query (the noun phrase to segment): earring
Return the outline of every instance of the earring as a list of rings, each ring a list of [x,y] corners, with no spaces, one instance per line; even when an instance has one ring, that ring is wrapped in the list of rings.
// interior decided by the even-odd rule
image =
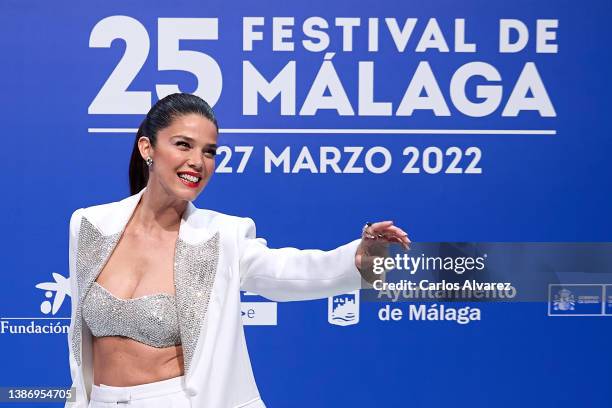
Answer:
[[[145,161],[147,166],[150,167],[153,163],[153,159],[149,156],[148,156]]]

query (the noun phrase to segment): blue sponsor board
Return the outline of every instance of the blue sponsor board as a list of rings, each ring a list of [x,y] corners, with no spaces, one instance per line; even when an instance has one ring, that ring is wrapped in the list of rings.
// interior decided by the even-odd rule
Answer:
[[[577,284],[553,284],[549,286],[549,315],[589,316],[596,316],[603,315],[603,293],[604,289],[603,285]]]
[[[126,174],[136,131],[148,108],[173,85],[184,92],[201,93],[213,105],[221,128],[215,174],[194,205],[255,220],[258,235],[274,247],[331,249],[359,237],[363,222],[391,219],[416,242],[612,242],[610,163],[612,83],[609,79],[611,1],[574,2],[565,0],[329,2],[133,1],[52,2],[25,0],[0,2],[0,22],[3,146],[0,150],[4,188],[12,194],[0,203],[4,233],[3,277],[0,293],[0,347],[4,351],[0,379],[2,386],[71,386],[66,333],[44,333],[68,327],[72,303],[61,280],[53,272],[68,278],[68,221],[75,209],[122,199],[128,194]],[[328,299],[278,305],[262,297],[242,292],[242,316],[258,388],[268,407],[375,407],[379,406],[444,407],[612,407],[610,376],[612,318],[580,312],[585,318],[548,317],[548,283],[608,283],[612,281],[558,280],[564,271],[584,271],[585,264],[573,260],[572,253],[531,257],[519,244],[514,252],[494,256],[490,247],[446,246],[440,250],[471,258],[487,253],[487,273],[468,278],[494,282],[502,271],[514,282],[512,270],[529,271],[534,278],[517,287],[518,297],[533,293],[538,302],[478,303],[483,320],[468,324],[424,320],[379,321],[379,305],[369,301],[333,309],[360,322],[346,327],[328,324]],[[60,282],[52,298],[36,284]],[[610,265],[592,256],[593,269],[608,271]],[[610,314],[608,285],[603,312]],[[499,44],[525,45],[520,52]],[[560,287],[551,288],[551,307]],[[409,280],[427,279],[420,270]],[[553,309],[554,316],[576,316]]]
[[[605,304],[604,313],[609,316],[612,316],[612,285],[605,285],[604,288],[604,300]]]

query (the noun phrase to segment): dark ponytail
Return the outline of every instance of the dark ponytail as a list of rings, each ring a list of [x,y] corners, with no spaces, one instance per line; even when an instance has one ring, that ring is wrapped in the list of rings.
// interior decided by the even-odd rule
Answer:
[[[142,157],[138,148],[138,139],[143,136],[148,137],[152,146],[156,146],[158,131],[170,126],[172,122],[175,118],[183,115],[195,113],[201,115],[211,121],[215,126],[218,132],[218,125],[212,109],[204,100],[197,96],[185,93],[174,93],[159,100],[150,110],[142,122],[136,134],[135,140],[129,166],[129,179],[131,196],[141,191],[148,184],[149,172],[148,167]]]

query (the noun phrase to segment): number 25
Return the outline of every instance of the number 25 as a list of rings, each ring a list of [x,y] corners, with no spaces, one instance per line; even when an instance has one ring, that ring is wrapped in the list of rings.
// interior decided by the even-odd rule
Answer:
[[[88,108],[88,114],[144,114],[151,108],[151,91],[126,91],[146,61],[150,47],[149,35],[144,26],[137,20],[128,16],[110,16],[99,21],[92,30],[89,41],[89,48],[109,48],[115,39],[123,39],[126,44],[125,53]],[[218,20],[214,18],[158,18],[158,70],[178,70],[192,73],[197,79],[198,87],[193,93],[204,99],[212,106],[218,101],[222,88],[222,75],[220,67],[212,57],[199,51],[179,50],[180,39],[193,40],[218,40]],[[162,98],[172,93],[181,92],[177,84],[156,84],[157,98]]]

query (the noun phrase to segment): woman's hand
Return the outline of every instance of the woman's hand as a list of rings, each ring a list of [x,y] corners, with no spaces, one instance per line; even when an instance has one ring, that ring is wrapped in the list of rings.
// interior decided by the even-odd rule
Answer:
[[[388,256],[388,243],[400,243],[404,249],[408,251],[411,242],[406,232],[397,226],[393,225],[393,221],[381,221],[383,222],[367,223],[362,232],[362,239],[360,244],[357,249],[355,256],[355,265],[361,273],[363,278],[371,284],[375,281],[381,279],[381,275],[373,273],[372,261],[376,257],[383,257]]]

